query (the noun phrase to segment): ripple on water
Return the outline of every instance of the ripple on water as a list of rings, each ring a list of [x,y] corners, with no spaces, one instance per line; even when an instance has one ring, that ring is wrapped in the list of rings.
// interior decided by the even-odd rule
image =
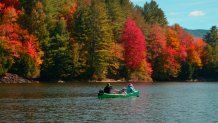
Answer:
[[[146,85],[142,84],[135,84],[135,86],[140,92],[140,97],[127,98],[103,99],[101,100],[97,98],[97,91],[105,85],[103,84],[87,84],[77,84],[47,85],[27,85],[15,87],[8,85],[5,87],[0,85],[0,122],[15,122],[13,121],[22,122],[107,122],[128,123],[135,122],[139,123],[150,122],[165,122],[169,123],[182,122],[186,123],[187,122],[197,123],[202,122],[218,122],[218,90],[217,92],[218,84],[214,83],[170,83]],[[117,88],[122,88],[126,84],[113,84]]]

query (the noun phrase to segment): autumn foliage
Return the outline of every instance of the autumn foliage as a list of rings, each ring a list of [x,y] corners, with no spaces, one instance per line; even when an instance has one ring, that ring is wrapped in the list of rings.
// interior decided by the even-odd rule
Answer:
[[[155,25],[151,25],[148,36],[147,36],[146,40],[148,44],[147,46],[148,50],[148,59],[152,62],[154,62],[155,58],[159,56],[163,51],[166,47],[166,38],[165,34],[163,30],[160,26],[161,25],[153,24]]]
[[[124,44],[125,52],[125,56],[124,54],[125,60],[129,68],[134,69],[138,68],[143,60],[145,60],[145,55],[146,49],[145,42],[145,38],[143,34],[140,29],[136,26],[136,24],[132,19],[128,19],[125,25],[125,27],[123,31],[122,39],[121,39]]]
[[[29,34],[29,32],[25,29],[22,28],[17,22],[17,20],[19,16],[21,13],[22,12],[18,9],[20,4],[19,1],[15,0],[7,0],[0,2],[1,13],[0,36],[3,40],[2,45],[4,45],[5,49],[10,50],[10,55],[13,57],[19,58],[21,54],[28,54],[28,56],[35,60],[35,65],[39,65],[42,63],[39,45],[37,43],[37,38],[33,35]]]
[[[123,31],[122,38],[121,39],[124,45],[124,50],[125,48],[124,55],[125,61],[128,67],[129,68],[133,71],[139,69],[142,65],[144,68],[144,72],[146,72],[146,70],[149,77],[151,74],[151,69],[149,65],[146,60],[146,49],[145,38],[141,30],[140,29],[132,19],[128,19],[125,24],[125,26]]]
[[[105,78],[142,81],[163,80],[175,80],[179,79],[184,80],[196,78],[199,71],[203,74],[202,70],[210,71],[210,69],[217,70],[218,57],[217,52],[218,32],[216,27],[212,27],[211,32],[206,35],[204,39],[195,37],[187,32],[178,24],[171,26],[167,26],[167,20],[164,14],[155,1],[147,2],[143,8],[133,6],[129,0],[107,0],[103,1],[91,0],[69,0],[65,1],[61,0],[33,0],[1,0],[0,5],[0,76],[7,72],[13,72],[17,74],[26,73],[21,76],[32,78],[35,77],[41,73],[41,76],[50,78],[57,77],[78,79],[107,79]],[[150,11],[151,7],[154,10]]]

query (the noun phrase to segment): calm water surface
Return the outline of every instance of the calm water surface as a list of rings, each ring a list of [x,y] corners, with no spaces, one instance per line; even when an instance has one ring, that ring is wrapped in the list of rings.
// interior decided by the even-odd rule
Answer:
[[[0,122],[77,122],[81,123],[88,122],[109,122],[113,123],[117,122],[124,123],[182,123],[213,123],[218,122],[218,83],[159,83],[146,85],[146,84],[139,83],[135,84],[135,88],[139,90],[141,94],[140,97],[126,98],[104,99],[101,100],[96,97],[98,90],[104,87],[106,83],[75,83],[71,84],[31,84],[9,85],[0,84]],[[114,88],[120,89],[127,84],[125,83],[117,83],[113,84]]]

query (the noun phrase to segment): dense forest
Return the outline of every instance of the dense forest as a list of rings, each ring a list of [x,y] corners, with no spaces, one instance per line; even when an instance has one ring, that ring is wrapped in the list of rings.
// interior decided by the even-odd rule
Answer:
[[[108,78],[118,80],[152,81],[187,80],[208,78],[213,79],[217,79],[218,71],[218,29],[214,25],[209,32],[202,38],[196,38],[187,32],[178,24],[169,26],[167,19],[163,11],[154,0],[145,3],[143,7],[135,6],[128,0],[1,0],[0,5],[0,77],[6,73],[14,73],[26,78],[57,79],[65,79],[69,80],[76,79],[82,79],[103,80]]]

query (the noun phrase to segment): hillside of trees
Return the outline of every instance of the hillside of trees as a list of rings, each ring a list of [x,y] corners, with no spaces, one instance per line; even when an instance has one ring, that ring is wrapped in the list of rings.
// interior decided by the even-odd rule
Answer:
[[[191,34],[195,37],[202,38],[208,33],[209,33],[209,30],[201,29],[185,29],[185,31]]]
[[[38,78],[46,80],[60,79],[69,80],[75,79],[96,80],[112,79],[117,80],[152,81],[187,80],[202,78],[208,78],[215,79],[218,74],[218,29],[214,25],[209,32],[202,38],[195,38],[187,32],[178,24],[172,26],[168,26],[167,18],[162,10],[154,0],[145,3],[143,7],[135,6],[128,0],[1,0],[0,5],[0,76],[8,73],[12,73],[27,78]]]

